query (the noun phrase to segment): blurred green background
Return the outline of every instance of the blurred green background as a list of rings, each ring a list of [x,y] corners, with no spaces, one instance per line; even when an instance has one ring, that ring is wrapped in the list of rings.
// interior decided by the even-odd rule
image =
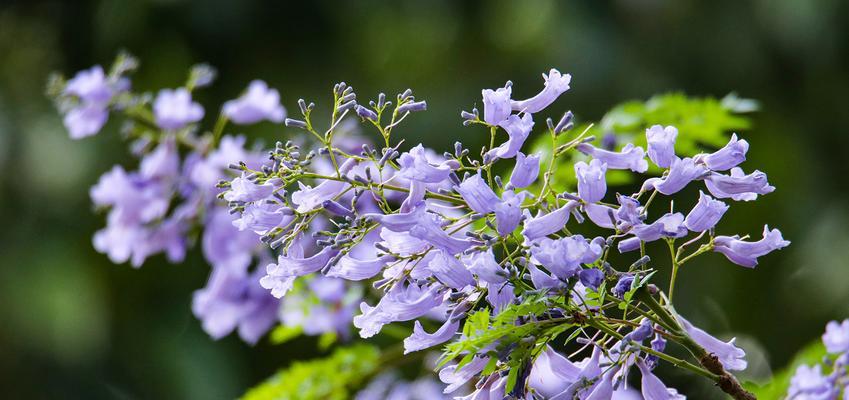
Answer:
[[[105,222],[91,209],[87,189],[114,163],[132,164],[113,122],[97,137],[72,143],[43,92],[44,80],[53,69],[69,74],[94,64],[109,64],[119,49],[127,49],[143,60],[133,86],[143,90],[180,85],[190,64],[205,61],[217,67],[223,78],[199,97],[209,107],[238,94],[250,79],[261,78],[280,90],[287,108],[294,111],[299,96],[325,105],[332,83],[343,80],[353,85],[362,99],[411,87],[428,103],[429,113],[415,117],[398,133],[441,149],[457,140],[480,145],[486,133],[460,126],[459,111],[480,102],[480,89],[498,87],[511,78],[517,98],[534,94],[541,86],[540,73],[554,67],[573,74],[572,90],[559,101],[552,114],[569,108],[584,120],[596,120],[617,103],[673,90],[720,97],[732,91],[761,102],[763,110],[754,116],[755,128],[742,134],[752,145],[745,169],[761,168],[779,190],[753,203],[737,203],[726,216],[722,231],[750,233],[759,238],[764,222],[781,229],[794,245],[764,259],[754,271],[735,266],[718,256],[706,256],[683,269],[677,293],[678,310],[711,332],[736,337],[750,352],[750,369],[742,376],[760,381],[785,364],[797,349],[820,335],[827,320],[849,316],[849,112],[849,2],[837,0],[675,1],[438,1],[278,2],[157,0],[153,1],[5,1],[0,6],[0,191],[0,395],[4,398],[233,398],[293,359],[310,357],[314,340],[307,338],[276,347],[263,342],[252,348],[232,336],[215,343],[204,334],[190,312],[191,291],[204,286],[208,270],[197,251],[182,265],[168,265],[160,255],[138,270],[113,264],[92,249],[90,237]],[[704,381],[672,373],[672,380],[692,398],[710,398]],[[279,128],[271,134],[282,137],[292,132]]]

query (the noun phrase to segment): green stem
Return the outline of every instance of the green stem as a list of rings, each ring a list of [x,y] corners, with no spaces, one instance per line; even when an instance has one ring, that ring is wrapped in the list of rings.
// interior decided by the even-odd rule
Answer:
[[[672,262],[672,271],[670,280],[669,293],[669,301],[671,302],[673,298],[675,285],[677,278],[678,271],[680,264],[677,259],[674,247],[674,240],[666,240],[669,249],[671,262]]]
[[[217,146],[222,135],[225,127],[228,121],[228,119],[222,112],[219,116],[213,129],[213,147],[217,147]]]

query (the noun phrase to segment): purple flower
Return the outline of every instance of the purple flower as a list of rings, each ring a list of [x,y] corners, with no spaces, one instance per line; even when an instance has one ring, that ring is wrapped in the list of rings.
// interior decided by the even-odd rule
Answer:
[[[621,222],[620,230],[637,224],[642,223],[642,208],[640,205],[639,201],[631,197],[617,194],[617,200],[620,205],[616,212],[616,217]]]
[[[585,400],[603,400],[612,399],[614,390],[612,381],[616,370],[608,370],[598,381],[586,397]]]
[[[618,153],[597,148],[587,143],[582,143],[575,148],[585,154],[586,154],[607,164],[607,167],[611,169],[628,169],[632,171],[640,173],[645,172],[648,168],[648,164],[645,158],[645,153],[642,148],[629,143]]]
[[[397,176],[424,183],[440,183],[448,179],[451,169],[449,166],[444,164],[437,166],[432,165],[428,160],[426,152],[423,146],[419,144],[408,152],[402,153],[398,160],[401,168]]]
[[[107,121],[109,113],[108,109],[101,105],[97,104],[85,104],[70,110],[63,118],[63,124],[69,132],[69,136],[73,139],[80,139],[94,135],[100,131]]]
[[[640,344],[646,340],[651,337],[654,332],[652,326],[652,322],[647,319],[643,319],[638,327],[634,329],[623,337],[621,344],[623,346],[627,343],[633,342],[640,343]]]
[[[546,345],[544,349],[534,361],[531,371],[528,378],[528,386],[534,390],[545,398],[552,398],[566,390],[569,385],[578,380],[580,376],[581,368],[573,363],[565,357],[554,351],[550,346]]]
[[[476,275],[478,279],[484,282],[498,285],[507,281],[507,273],[499,264],[496,260],[491,248],[489,248],[484,252],[471,253],[463,258],[463,263],[468,266],[469,271]]]
[[[581,199],[588,203],[594,203],[600,201],[604,196],[606,192],[606,187],[605,174],[608,166],[598,159],[594,159],[588,164],[580,160],[574,164],[574,167],[578,182],[578,192]]]
[[[430,245],[447,251],[451,254],[456,254],[462,252],[471,246],[471,242],[451,236],[442,228],[443,220],[440,216],[433,214],[427,212],[425,205],[421,205],[407,213],[400,213],[387,215],[371,214],[365,216],[373,218],[389,230],[395,232],[407,232],[411,236],[421,240]]]
[[[152,255],[163,251],[169,262],[174,263],[180,262],[185,258],[188,242],[186,235],[188,228],[187,224],[183,221],[177,218],[172,217],[155,226],[142,230],[145,234],[141,237],[133,239],[133,253],[131,259],[131,264],[135,267],[140,267],[146,258]]]
[[[468,177],[454,188],[463,198],[471,209],[477,213],[484,214],[494,211],[496,207],[501,201],[495,193],[484,180],[479,173]]]
[[[686,399],[686,397],[677,393],[675,389],[669,388],[655,375],[651,372],[651,368],[641,360],[637,360],[636,363],[642,375],[641,384],[641,390],[644,400],[681,400]]]
[[[823,334],[822,339],[829,353],[842,353],[849,352],[849,318],[841,323],[835,321],[831,321],[827,324],[825,333]]]
[[[659,352],[663,352],[665,349],[667,341],[661,334],[655,332],[654,338],[650,343],[652,350]],[[647,365],[650,369],[654,369],[659,361],[659,356],[649,354],[645,356],[645,361]]]
[[[225,269],[234,273],[244,273],[250,264],[253,257],[254,250],[259,243],[257,235],[249,231],[239,231],[233,224],[233,216],[228,213],[226,209],[219,207],[212,209],[205,225],[202,241],[202,248],[204,256],[209,263],[220,269]]]
[[[746,160],[746,154],[749,148],[748,142],[744,140],[738,140],[737,135],[733,134],[728,144],[720,150],[710,154],[700,154],[695,157],[696,162],[705,164],[710,170],[717,171],[724,171],[737,166]]]
[[[744,357],[746,355],[744,350],[734,345],[735,337],[728,342],[724,342],[712,336],[699,328],[694,326],[681,316],[677,315],[678,319],[681,325],[692,339],[709,353],[711,353],[717,357],[726,370],[743,370],[747,367],[747,362]]]
[[[76,96],[88,104],[93,104],[104,105],[109,102],[113,94],[113,90],[104,73],[102,67],[98,65],[86,70],[80,71],[71,79],[67,83],[64,90],[64,93]]]
[[[436,250],[433,256],[426,266],[426,270],[430,272],[437,280],[447,287],[457,289],[462,289],[467,286],[475,286],[475,281],[473,275],[458,259],[442,250]]]
[[[359,298],[356,288],[350,290],[346,289],[344,280],[332,278],[316,276],[308,282],[309,290],[293,292],[286,297],[280,315],[283,324],[287,326],[300,326],[306,335],[317,335],[330,332],[348,338],[350,334],[350,326]]]
[[[440,380],[447,385],[444,390],[444,393],[451,393],[462,387],[473,378],[479,374],[486,366],[489,362],[490,358],[486,357],[475,356],[470,362],[458,370],[456,365],[449,365],[441,369],[438,374]]]
[[[548,75],[544,74],[545,86],[542,91],[533,97],[520,101],[512,101],[511,103],[513,110],[529,113],[535,113],[540,111],[547,107],[556,100],[559,96],[570,88],[571,74],[562,75],[557,69],[551,69]]]
[[[688,214],[683,224],[690,230],[696,232],[702,232],[713,228],[722,217],[729,207],[724,202],[714,199],[700,191],[700,196],[697,204]]]
[[[589,264],[597,260],[603,251],[599,241],[588,242],[582,235],[574,235],[555,240],[547,238],[543,238],[535,242],[533,247],[530,250],[532,256],[532,260],[544,266],[551,272],[559,278],[564,279],[569,278],[577,274],[581,270],[580,263]]]
[[[233,221],[233,225],[241,231],[249,230],[259,235],[264,235],[276,228],[288,226],[295,218],[293,211],[289,208],[279,204],[264,201],[260,202],[252,203],[246,205],[239,218]]]
[[[634,276],[629,274],[623,274],[621,276],[612,290],[612,292],[616,297],[622,298],[627,292],[631,290],[632,285],[634,281]]]
[[[218,339],[237,329],[241,338],[252,345],[272,327],[277,320],[277,313],[279,306],[279,300],[273,297],[258,285],[258,274],[243,276],[237,275],[226,269],[214,268],[211,274],[206,287],[193,293],[192,309],[195,316],[201,320],[203,329],[214,339]]]
[[[790,242],[783,239],[781,232],[777,229],[771,230],[765,225],[762,239],[755,242],[748,242],[740,239],[736,236],[732,237],[726,236],[717,236],[714,240],[714,251],[724,254],[728,259],[736,264],[746,267],[753,268],[758,264],[757,258],[771,252],[788,246]]]
[[[285,295],[291,288],[295,278],[319,271],[326,266],[331,259],[336,255],[337,251],[330,247],[326,247],[310,257],[305,257],[303,249],[298,243],[290,246],[287,253],[279,255],[277,263],[268,264],[266,268],[266,276],[261,278],[260,283],[264,288],[271,290],[272,295],[279,298]]]
[[[522,192],[517,194],[512,191],[505,191],[502,195],[502,201],[497,204],[494,209],[496,217],[496,229],[499,235],[504,236],[508,236],[517,228],[523,217],[521,206],[528,192]]]
[[[496,314],[500,313],[506,307],[511,304],[514,304],[516,297],[514,290],[514,286],[508,283],[500,284],[492,284],[486,283],[487,291],[486,300],[493,308],[493,312]]]
[[[716,173],[710,174],[705,180],[706,187],[716,198],[731,198],[737,201],[751,201],[756,199],[758,195],[762,195],[770,193],[776,189],[768,184],[766,173],[756,170],[747,176],[742,169],[736,167],[731,169],[730,176]]]
[[[180,160],[175,141],[169,138],[162,141],[153,152],[146,155],[141,161],[139,170],[141,176],[149,179],[160,178],[165,178],[165,179],[177,177],[179,173],[180,164]]]
[[[587,287],[593,290],[597,290],[599,286],[603,283],[605,277],[604,272],[596,268],[582,269],[579,274],[579,279],[582,284]]]
[[[370,259],[362,259],[349,255],[345,255],[336,262],[327,273],[327,277],[336,277],[348,280],[357,281],[371,278],[378,274],[388,263],[395,259],[392,256],[386,255]]]
[[[545,237],[562,229],[568,221],[570,214],[579,204],[577,201],[571,200],[563,206],[547,214],[538,213],[535,217],[525,219],[522,233],[526,241],[533,241],[539,238]]]
[[[823,375],[820,364],[812,367],[807,365],[800,365],[796,370],[794,375],[791,379],[787,395],[787,399],[814,400],[835,400],[840,390],[829,376]]]
[[[658,166],[662,168],[668,168],[674,160],[678,158],[675,154],[674,146],[678,132],[676,128],[672,126],[664,127],[660,125],[655,125],[646,130],[647,146],[647,152],[650,159]]]
[[[531,279],[533,286],[537,289],[546,289],[557,288],[565,285],[564,284],[563,281],[542,271],[538,268],[532,263],[527,264],[527,268],[530,274]]]
[[[165,215],[168,209],[171,193],[168,187],[141,177],[135,173],[126,173],[121,166],[114,166],[113,169],[101,176],[97,184],[90,189],[90,196],[94,204],[98,206],[112,206],[111,217],[116,222],[126,224],[133,224],[150,222]]]
[[[159,92],[153,104],[153,110],[156,122],[160,128],[168,130],[177,130],[182,128],[188,124],[196,122],[203,118],[204,114],[203,108],[197,103],[193,102],[189,91],[184,88],[179,88],[174,90],[165,89]]]
[[[615,229],[617,224],[616,215],[616,209],[604,205],[593,203],[584,204],[584,210],[588,218],[595,224],[600,227],[610,229]]]
[[[499,88],[495,90],[487,89],[482,90],[482,95],[484,107],[484,121],[491,125],[498,125],[510,116],[511,110],[511,95],[512,89],[509,82],[503,88]]]
[[[677,159],[677,158],[672,161],[667,175],[662,178],[651,178],[645,181],[642,188],[644,192],[652,187],[661,193],[667,195],[671,195],[681,190],[691,182],[702,178],[710,172],[701,164],[696,164],[691,158]]]
[[[275,89],[269,89],[266,83],[260,80],[254,80],[249,85],[246,93],[237,99],[226,102],[223,106],[223,114],[232,121],[237,124],[253,124],[265,119],[272,122],[278,123],[282,122],[287,113],[280,103],[280,99],[279,92]]]
[[[224,200],[232,202],[255,202],[263,200],[271,196],[274,191],[274,186],[269,183],[257,184],[247,178],[244,172],[240,177],[234,178],[231,182],[230,190],[224,193]]]
[[[510,177],[510,184],[515,188],[524,188],[534,183],[539,176],[540,162],[540,154],[538,153],[525,156],[522,152],[517,152],[516,157],[516,163],[514,168]]]
[[[407,354],[432,347],[450,340],[457,332],[459,327],[459,319],[450,318],[445,321],[441,327],[431,334],[426,332],[419,321],[415,321],[412,335],[404,339],[404,354]]]
[[[479,382],[474,391],[468,395],[454,398],[456,400],[484,400],[505,399],[507,394],[505,391],[507,379],[507,375],[502,375],[498,373],[492,373]]]
[[[385,228],[381,228],[380,232],[380,236],[383,240],[381,243],[387,247],[392,253],[407,256],[425,251],[428,246],[426,242],[420,239],[413,237],[409,233],[401,231],[395,232]]]
[[[306,185],[299,181],[299,190],[292,193],[292,202],[297,205],[296,210],[299,213],[304,213],[323,207],[324,202],[335,198],[351,185],[341,181],[327,179],[323,181],[314,187]],[[355,159],[347,159],[339,168],[339,172],[342,174],[348,174],[356,164]]]
[[[638,225],[633,227],[632,232],[636,236],[641,240],[645,242],[649,242],[657,240],[662,237],[679,238],[687,235],[687,229],[684,225],[685,216],[680,213],[668,213],[657,219],[654,223]]]
[[[522,147],[529,135],[532,129],[534,123],[531,115],[526,113],[520,117],[517,115],[511,115],[505,120],[500,123],[500,126],[505,129],[508,135],[508,141],[493,149],[486,153],[485,160],[504,159],[515,157]]]
[[[414,284],[405,285],[403,282],[399,282],[383,296],[376,306],[372,307],[364,302],[360,304],[361,314],[353,318],[353,323],[360,331],[360,337],[367,338],[373,336],[379,332],[385,324],[398,321],[408,321],[422,316],[433,308],[443,304],[443,296],[439,289],[439,285],[421,286]]]

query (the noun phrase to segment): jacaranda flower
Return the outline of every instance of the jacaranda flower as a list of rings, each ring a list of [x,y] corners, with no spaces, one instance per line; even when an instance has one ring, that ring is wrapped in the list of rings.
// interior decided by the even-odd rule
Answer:
[[[751,268],[755,267],[758,263],[757,258],[771,252],[788,246],[790,242],[783,239],[781,232],[777,229],[770,229],[765,225],[762,239],[755,242],[750,242],[742,240],[737,237],[721,236],[717,236],[714,240],[714,251],[722,253],[731,261],[739,265]]]
[[[526,156],[521,152],[517,152],[516,157],[516,163],[510,177],[510,184],[515,188],[524,188],[534,183],[539,176],[540,166],[540,154],[533,154]]]
[[[607,169],[607,165],[598,159],[592,159],[589,164],[581,161],[575,163],[574,167],[578,182],[578,192],[581,199],[588,203],[594,203],[600,201],[604,196],[606,192],[606,185],[605,174]]]
[[[776,189],[768,184],[766,173],[756,170],[750,174],[746,175],[742,169],[736,167],[731,169],[730,175],[726,175],[715,173],[709,175],[705,180],[706,187],[716,198],[731,198],[737,201],[748,201],[755,200],[758,195],[762,195],[770,193]]]
[[[655,125],[646,130],[647,146],[647,152],[650,159],[658,166],[662,168],[667,168],[671,166],[673,161],[678,158],[675,153],[674,146],[678,133],[677,128],[670,126],[664,127],[660,125]]]
[[[255,80],[250,83],[246,92],[242,96],[237,99],[226,102],[223,106],[223,112],[226,117],[237,124],[251,124],[256,123],[262,120],[266,120],[277,123],[282,122],[286,115],[285,110],[280,103],[280,99],[279,92],[275,89],[270,89],[264,81],[259,80]]]
[[[700,191],[700,196],[697,204],[688,214],[685,219],[684,224],[689,230],[696,232],[702,232],[713,228],[727,211],[729,206],[722,202],[714,199]]]
[[[640,147],[629,143],[619,152],[610,151],[597,148],[588,143],[582,143],[575,148],[585,154],[586,154],[607,164],[607,167],[611,169],[628,169],[635,172],[642,173],[648,169],[648,164],[645,158],[645,151]]]
[[[156,124],[161,128],[167,130],[177,130],[183,128],[188,124],[196,122],[202,119],[204,115],[204,109],[197,103],[193,102],[189,91],[183,88],[173,90],[167,89],[160,91],[153,103],[153,108]]]
[[[705,164],[710,170],[717,171],[724,171],[737,166],[746,160],[746,154],[749,148],[748,142],[744,140],[738,140],[737,135],[733,134],[728,144],[721,149],[711,154],[700,154],[695,157],[696,162]]]
[[[511,110],[511,94],[512,90],[510,82],[503,87],[495,90],[487,89],[482,89],[482,96],[484,107],[484,121],[491,125],[498,125],[510,116]]]
[[[536,113],[547,107],[556,100],[559,96],[570,88],[571,76],[570,74],[561,75],[559,71],[555,69],[551,69],[547,75],[542,74],[545,81],[545,86],[543,90],[535,96],[525,100],[512,102],[512,110],[529,113]]]

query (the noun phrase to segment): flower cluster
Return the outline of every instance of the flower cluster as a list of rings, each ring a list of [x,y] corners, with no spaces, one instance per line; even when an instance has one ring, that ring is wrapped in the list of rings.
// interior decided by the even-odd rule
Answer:
[[[204,108],[192,100],[192,90],[211,84],[215,72],[205,66],[195,67],[185,87],[160,90],[155,97],[129,92],[129,79],[124,76],[135,68],[137,63],[131,57],[121,56],[108,77],[99,66],[80,72],[66,83],[58,99],[60,104],[74,104],[66,114],[65,123],[73,139],[94,135],[101,129],[111,111],[122,112],[132,119],[125,131],[132,142],[133,154],[140,158],[137,171],[128,171],[118,164],[102,176],[89,193],[94,205],[107,211],[107,226],[94,235],[93,246],[115,263],[129,262],[139,268],[147,258],[163,252],[169,261],[176,263],[183,260],[190,245],[199,238],[204,257],[212,268],[207,286],[195,292],[192,304],[193,313],[202,320],[203,329],[216,339],[235,331],[247,342],[254,343],[280,321],[289,326],[304,326],[306,334],[333,333],[347,337],[359,290],[337,279],[323,278],[309,282],[309,286],[283,304],[258,284],[264,274],[264,268],[272,256],[259,240],[265,230],[259,225],[269,217],[260,210],[235,217],[217,197],[223,190],[217,187],[221,180],[229,181],[233,175],[231,167],[240,164],[259,169],[266,158],[261,152],[247,148],[245,136],[222,135],[220,128],[215,134],[197,135],[195,125],[205,114]],[[243,96],[224,104],[220,120],[241,124],[251,124],[266,120],[278,123],[286,116],[277,92],[261,81],[253,81]]]
[[[553,145],[545,170],[541,153],[527,154],[522,150],[534,127],[534,114],[544,110],[569,88],[571,77],[551,69],[539,94],[524,100],[512,100],[512,84],[483,92],[483,117],[477,109],[462,113],[466,125],[482,125],[490,130],[492,144],[476,157],[458,141],[453,152],[439,154],[419,144],[404,152],[391,138],[391,130],[411,114],[427,107],[408,90],[396,97],[394,105],[382,94],[367,106],[359,104],[352,88],[343,83],[336,86],[330,128],[319,133],[311,119],[314,105],[299,100],[302,119],[286,119],[286,125],[304,130],[316,138],[314,149],[279,143],[269,163],[258,169],[242,166],[243,174],[232,181],[223,196],[233,211],[260,224],[265,231],[262,240],[280,252],[276,262],[269,265],[260,283],[278,297],[284,297],[298,278],[315,274],[355,281],[372,280],[377,302],[363,301],[353,323],[364,339],[379,334],[386,324],[415,320],[413,334],[404,340],[405,353],[415,352],[448,342],[440,375],[449,393],[471,381],[478,381],[470,398],[537,397],[545,398],[609,398],[617,390],[626,390],[628,370],[634,366],[642,373],[642,394],[649,399],[680,397],[651,372],[660,359],[671,360],[663,351],[669,339],[710,360],[692,368],[714,379],[735,381],[726,371],[746,368],[743,349],[717,339],[675,314],[670,305],[678,268],[696,256],[713,250],[737,264],[754,268],[759,257],[788,245],[778,230],[765,228],[761,241],[713,234],[729,205],[720,199],[749,201],[774,190],[760,170],[746,175],[738,166],[746,159],[748,143],[733,136],[728,144],[715,152],[680,158],[674,150],[678,131],[673,127],[654,126],[646,131],[648,150],[628,143],[618,151],[595,147],[584,131],[559,144],[574,129],[573,114],[568,112],[557,122],[546,120]],[[338,148],[335,126],[352,111],[385,139],[382,149],[367,143],[354,153]],[[662,304],[654,298],[657,288],[647,282],[656,270],[646,251],[646,243],[665,240],[672,251],[672,285]],[[661,176],[648,178],[634,195],[609,194],[606,182],[606,171],[615,169],[646,172],[649,160],[663,171]],[[701,192],[698,202],[685,213],[672,211],[652,218],[648,207],[661,195],[675,195],[693,182],[702,182],[710,195]],[[552,172],[558,157],[576,153],[577,191],[555,191]],[[577,362],[558,353],[550,344],[561,334],[574,327],[588,328],[574,331],[591,355]],[[586,237],[573,231],[586,219],[611,233],[605,236]],[[640,252],[635,261],[615,269],[610,253]],[[620,303],[628,317],[614,320],[603,310]],[[499,159],[513,163],[509,174],[499,175]],[[508,137],[502,144],[495,143],[500,130]],[[259,210],[275,219],[256,219]],[[687,247],[701,243],[698,248],[686,255]],[[310,235],[309,229],[317,225],[324,227]],[[425,329],[436,318],[435,331]]]
[[[823,364],[811,365],[800,365],[791,379],[786,398],[796,400],[836,400],[843,393],[842,399],[849,399],[849,347],[849,319],[842,322],[832,321],[827,324],[825,332],[822,336],[822,341],[829,356],[824,358]],[[825,372],[830,368],[830,373]]]
[[[73,138],[96,134],[111,110],[120,110],[134,121],[124,130],[133,140],[134,153],[142,158],[137,172],[115,167],[90,192],[95,204],[108,210],[107,227],[95,235],[94,246],[117,263],[140,265],[151,254],[163,252],[173,261],[180,261],[199,229],[204,256],[213,267],[207,287],[194,293],[193,310],[213,338],[237,330],[246,341],[255,342],[276,323],[299,326],[308,334],[332,332],[345,338],[351,323],[363,339],[380,334],[388,324],[412,321],[412,333],[402,341],[405,355],[443,345],[438,370],[446,395],[474,386],[464,399],[503,398],[611,399],[638,396],[628,380],[630,370],[640,371],[639,391],[646,400],[684,398],[652,372],[661,360],[705,377],[736,399],[752,398],[728,371],[746,369],[745,352],[730,341],[719,340],[677,314],[672,303],[679,268],[696,257],[714,251],[737,265],[754,268],[762,256],[789,245],[778,230],[765,227],[762,239],[714,234],[731,201],[751,201],[774,190],[763,172],[741,170],[750,144],[734,135],[725,147],[709,153],[683,155],[676,152],[677,128],[657,125],[645,130],[647,147],[592,138],[569,111],[556,120],[546,119],[541,134],[550,137],[550,149],[534,149],[528,143],[540,114],[570,88],[571,76],[553,69],[543,76],[545,85],[534,97],[514,100],[512,83],[482,91],[483,110],[462,111],[463,124],[489,133],[489,145],[476,152],[457,141],[452,152],[439,153],[422,145],[406,146],[391,135],[405,119],[428,108],[409,89],[391,99],[381,93],[374,101],[362,102],[349,84],[335,84],[327,129],[318,129],[314,103],[298,100],[299,116],[287,116],[278,92],[254,80],[242,96],[224,104],[211,132],[197,133],[205,108],[192,100],[192,91],[212,81],[208,68],[193,71],[185,87],[160,91],[156,96],[134,95],[123,75],[132,68],[114,68],[107,78],[98,67],[81,73],[65,85],[60,99],[80,107],[96,107],[100,118],[65,118]],[[253,124],[264,121],[304,131],[264,153],[245,148],[245,137],[222,135],[228,123]],[[606,184],[609,170],[647,174],[650,162],[656,166],[632,195],[613,193]],[[704,185],[697,202],[685,209],[658,211],[658,204],[693,184]],[[380,139],[376,143],[352,133],[348,126],[357,120],[375,130]],[[677,358],[666,352],[671,342],[689,351],[694,361]],[[670,259],[648,253],[651,242],[666,242]],[[556,180],[564,166],[574,170],[574,187]],[[653,280],[657,273],[670,274],[669,291],[661,291]],[[355,282],[368,282],[373,290],[365,291]]]

